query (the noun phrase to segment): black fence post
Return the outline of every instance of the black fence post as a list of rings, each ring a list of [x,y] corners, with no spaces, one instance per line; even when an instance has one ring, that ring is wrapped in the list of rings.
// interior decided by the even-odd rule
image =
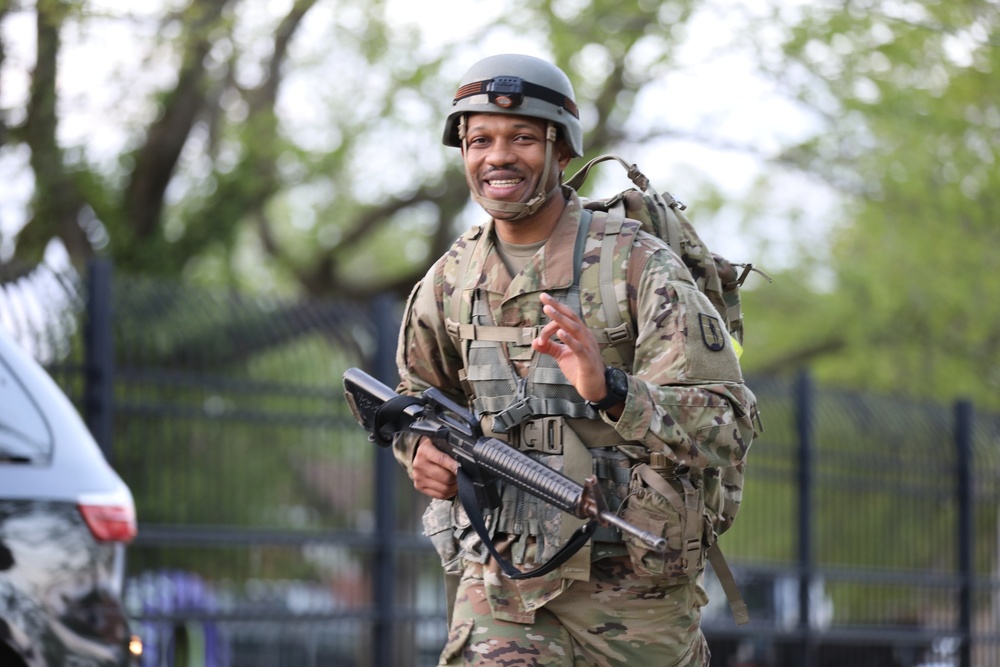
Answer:
[[[112,301],[113,273],[111,261],[105,260],[93,260],[88,264],[86,316],[84,334],[84,364],[83,415],[88,428],[109,462],[113,465],[114,371],[114,346],[112,322]]]
[[[961,580],[959,598],[959,629],[962,637],[960,653],[960,667],[972,667],[972,616],[973,602],[972,598],[974,571],[973,558],[974,546],[973,542],[974,508],[974,485],[972,476],[973,462],[972,430],[974,417],[973,407],[970,401],[963,400],[956,402],[954,410],[954,435],[956,447],[956,486],[958,513],[958,565]]]
[[[814,572],[812,547],[813,537],[812,520],[813,466],[814,462],[813,423],[814,396],[812,382],[807,371],[803,371],[797,378],[795,386],[795,416],[799,453],[798,486],[799,503],[798,524],[799,597],[799,628],[801,636],[799,667],[811,667],[814,663],[814,640],[811,622],[811,606],[810,593]]]
[[[395,564],[396,501],[395,480],[397,465],[390,448],[377,447],[375,456],[374,499],[376,526],[376,547],[374,556],[373,591],[375,610],[373,637],[373,667],[391,667],[395,665],[393,653],[394,642]],[[379,295],[372,303],[373,320],[376,328],[376,347],[373,369],[374,376],[388,386],[395,387],[398,377],[394,361],[399,323],[395,313],[395,300],[388,295]]]

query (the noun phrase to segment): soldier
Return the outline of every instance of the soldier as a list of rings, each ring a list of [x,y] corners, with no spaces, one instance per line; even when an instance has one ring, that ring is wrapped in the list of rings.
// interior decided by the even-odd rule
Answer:
[[[470,193],[492,219],[462,235],[415,287],[407,304],[397,356],[401,393],[416,394],[433,385],[474,410],[486,434],[502,439],[578,481],[595,473],[610,504],[632,523],[670,538],[667,553],[658,554],[611,529],[601,528],[590,543],[547,575],[525,579],[508,578],[472,527],[461,504],[452,501],[457,491],[456,462],[413,434],[397,434],[393,449],[418,490],[433,499],[423,521],[457,587],[441,665],[709,665],[709,651],[700,628],[701,609],[707,600],[702,584],[705,549],[713,542],[712,521],[719,518],[721,486],[708,470],[741,465],[754,434],[755,398],[744,384],[734,347],[706,334],[725,330],[717,313],[670,246],[625,219],[613,240],[612,269],[601,270],[607,215],[585,212],[575,191],[560,184],[569,161],[583,154],[582,129],[571,83],[559,67],[524,55],[498,55],[477,62],[464,76],[445,124],[444,144],[461,148]],[[499,507],[485,519],[497,554],[527,572],[550,560],[580,522],[507,484]],[[602,327],[605,308],[619,308],[627,325],[612,330]],[[616,280],[617,304],[602,304],[598,280]]]

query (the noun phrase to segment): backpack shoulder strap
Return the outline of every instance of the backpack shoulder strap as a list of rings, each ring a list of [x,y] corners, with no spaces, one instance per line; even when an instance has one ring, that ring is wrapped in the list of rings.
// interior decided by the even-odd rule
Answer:
[[[608,328],[613,330],[621,326],[623,322],[620,309],[616,307],[617,299],[614,288],[615,284],[615,269],[614,254],[617,238],[625,218],[625,205],[620,201],[607,211],[602,241],[599,268],[599,277],[602,305]]]
[[[684,248],[682,246],[682,222],[684,205],[679,202],[668,192],[661,194],[649,186],[646,191],[663,211],[663,219],[666,229],[659,230],[661,238],[665,239],[674,252],[683,257]]]
[[[635,339],[633,319],[627,305],[619,306],[615,286],[624,282],[626,274],[621,270],[622,258],[615,256],[623,232],[626,213],[624,203],[619,201],[605,210],[601,209],[593,210],[592,214],[597,222],[595,232],[601,236],[599,258],[591,269],[597,272],[596,278],[589,277],[581,288],[600,296],[595,301],[600,305],[600,315],[595,323],[588,320],[587,324],[601,345],[615,349],[623,366],[630,366],[632,358],[630,348]]]
[[[468,268],[479,244],[484,236],[482,228],[480,228],[474,237],[460,249],[456,274],[456,284],[454,292],[451,299],[450,320],[456,323],[461,322],[461,316],[462,296],[464,285],[460,284],[468,274]]]
[[[579,222],[578,231],[574,246],[573,263],[574,270],[573,285],[578,288],[580,283],[580,278],[582,270],[582,262],[584,250],[593,219],[593,211],[585,208],[581,210],[580,224]]]

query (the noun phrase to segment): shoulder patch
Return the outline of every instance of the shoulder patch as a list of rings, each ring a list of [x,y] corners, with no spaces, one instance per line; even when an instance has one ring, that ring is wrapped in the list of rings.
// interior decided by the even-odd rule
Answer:
[[[743,380],[736,353],[722,319],[713,307],[707,296],[695,287],[682,283],[674,283],[684,328],[684,369],[681,374],[685,381],[710,381],[739,382]]]
[[[714,352],[722,351],[725,347],[725,340],[727,335],[716,315],[702,312],[698,315],[699,325],[703,342],[708,349]]]

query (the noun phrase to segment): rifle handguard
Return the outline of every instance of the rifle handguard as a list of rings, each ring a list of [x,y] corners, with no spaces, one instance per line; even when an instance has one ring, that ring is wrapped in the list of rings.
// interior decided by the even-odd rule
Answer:
[[[355,417],[361,426],[371,433],[370,439],[381,446],[389,446],[394,432],[407,431],[429,436],[437,447],[457,460],[472,477],[483,480],[484,474],[503,480],[580,519],[593,519],[606,526],[613,526],[634,536],[656,551],[663,552],[667,546],[666,539],[633,526],[608,510],[595,478],[591,477],[582,485],[504,442],[495,438],[483,437],[475,416],[434,388],[428,389],[420,397],[402,396],[359,369],[352,368],[344,373],[345,395]]]

